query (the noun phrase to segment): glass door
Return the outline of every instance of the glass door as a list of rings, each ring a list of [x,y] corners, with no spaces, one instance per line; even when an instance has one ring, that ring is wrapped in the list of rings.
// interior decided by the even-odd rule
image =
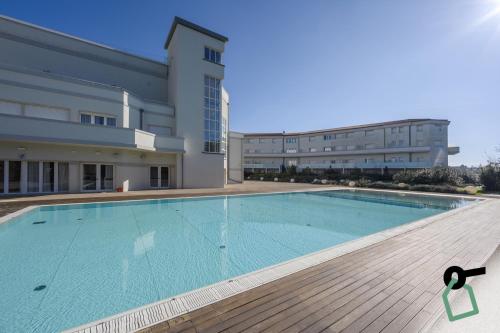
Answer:
[[[164,188],[168,187],[169,185],[169,171],[168,167],[161,167],[161,178],[160,176],[161,182],[161,187]]]
[[[4,191],[4,172],[5,174],[4,167],[4,163],[6,163],[2,160],[0,160],[0,193],[3,193]]]
[[[54,162],[43,162],[43,169],[42,173],[43,177],[43,192],[54,192],[54,184],[55,176],[54,178],[55,173],[54,166]]]
[[[28,186],[27,190],[32,193],[34,192],[38,192],[40,191],[39,184],[39,162],[37,161],[31,161],[29,162],[28,163]]]
[[[8,181],[8,189],[9,193],[19,193],[21,189],[21,162],[19,161],[8,161],[8,174],[9,172]]]
[[[58,191],[61,192],[68,192],[69,190],[69,163],[65,162],[59,162],[58,165]]]
[[[97,190],[97,165],[95,164],[83,164],[82,186],[82,190],[85,191],[93,191]]]
[[[113,165],[106,165],[102,164],[101,166],[100,164],[100,189],[104,191],[107,190],[113,190],[114,185],[113,176]]]
[[[154,166],[150,167],[150,187],[157,188],[159,185],[159,172],[158,167]]]

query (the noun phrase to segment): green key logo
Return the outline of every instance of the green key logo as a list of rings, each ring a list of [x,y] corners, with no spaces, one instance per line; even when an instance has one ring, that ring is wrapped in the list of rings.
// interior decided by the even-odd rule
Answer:
[[[468,270],[464,270],[460,267],[456,266],[450,266],[445,272],[443,277],[446,287],[442,295],[443,300],[448,318],[450,321],[454,321],[469,317],[478,314],[479,310],[472,287],[466,283],[466,277],[481,275],[486,273],[485,267],[477,268]],[[448,298],[450,293],[452,289],[458,289],[462,288],[463,286],[467,292],[472,306],[472,310],[460,314],[454,315]],[[458,279],[451,278],[454,272],[458,275]]]

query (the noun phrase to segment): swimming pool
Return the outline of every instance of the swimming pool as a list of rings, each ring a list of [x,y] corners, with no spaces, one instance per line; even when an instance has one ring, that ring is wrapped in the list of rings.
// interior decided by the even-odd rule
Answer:
[[[0,226],[0,332],[54,332],[73,327],[236,276],[253,271],[335,245],[466,205],[469,201],[454,198],[392,194],[383,192],[337,190],[255,195],[225,196],[205,198],[172,199],[50,206],[39,207]]]

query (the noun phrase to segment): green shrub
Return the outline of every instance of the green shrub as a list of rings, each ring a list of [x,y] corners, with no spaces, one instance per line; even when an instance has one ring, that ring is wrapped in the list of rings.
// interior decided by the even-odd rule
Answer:
[[[495,163],[491,163],[485,167],[481,168],[480,181],[483,185],[486,191],[500,191],[500,164]]]
[[[397,172],[393,177],[393,181],[400,183],[416,184],[435,185],[445,184],[449,185],[460,186],[464,184],[464,180],[460,176],[459,172],[453,168],[439,167],[430,169],[408,170]]]
[[[433,192],[450,193],[464,193],[464,191],[463,190],[459,190],[456,186],[453,186],[445,184],[439,185],[434,185],[420,184],[418,185],[411,185],[409,189],[413,191]]]
[[[286,170],[287,175],[292,176],[298,175],[297,174],[297,167],[294,165],[290,165],[292,166],[289,166]]]

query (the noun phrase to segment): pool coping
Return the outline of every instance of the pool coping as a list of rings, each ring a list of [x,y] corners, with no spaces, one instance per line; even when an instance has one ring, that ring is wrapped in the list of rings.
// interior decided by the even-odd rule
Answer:
[[[425,226],[443,219],[459,214],[464,211],[476,208],[495,199],[436,193],[418,193],[411,191],[388,191],[377,189],[327,187],[315,189],[243,194],[213,195],[188,197],[122,200],[127,202],[150,200],[171,200],[228,196],[251,196],[255,195],[352,189],[352,190],[410,194],[420,196],[434,196],[471,199],[475,201],[468,205],[366,236],[267,267],[229,279],[155,302],[151,303],[91,322],[63,331],[63,333],[120,332],[132,332],[139,331],[190,312],[284,277],[366,247]],[[36,205],[27,207],[0,219],[0,224],[38,207],[55,205]],[[57,205],[79,205],[79,203],[69,203]],[[104,203],[111,201],[91,202],[91,204]]]

